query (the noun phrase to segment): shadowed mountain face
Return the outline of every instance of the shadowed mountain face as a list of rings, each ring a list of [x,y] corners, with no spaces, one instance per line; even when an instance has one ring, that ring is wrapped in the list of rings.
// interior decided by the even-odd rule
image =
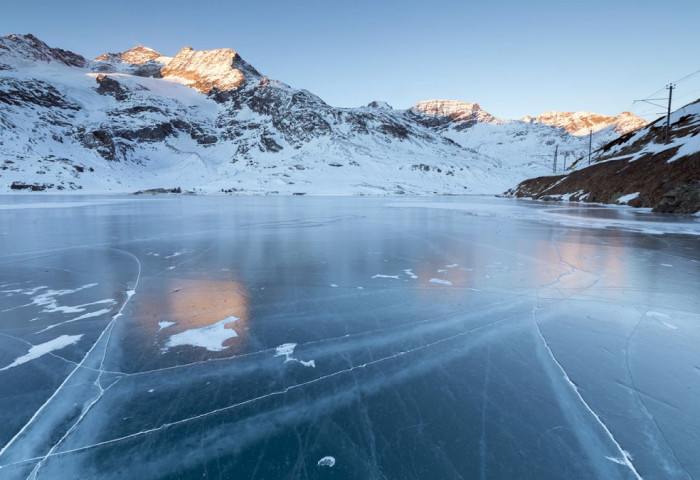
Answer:
[[[198,51],[185,47],[172,58],[143,46],[119,53],[105,53],[91,62],[79,55],[47,45],[31,35],[12,35],[0,39],[0,190],[81,190],[97,192],[126,192],[154,188],[175,188],[205,192],[373,194],[497,193],[530,176],[549,172],[550,156],[555,147],[572,161],[587,149],[588,138],[579,138],[562,128],[539,123],[496,119],[474,103],[442,100],[425,101],[408,110],[395,110],[383,102],[373,102],[363,108],[335,108],[306,90],[300,90],[264,76],[231,49]],[[593,136],[598,146],[618,136],[610,125]]]

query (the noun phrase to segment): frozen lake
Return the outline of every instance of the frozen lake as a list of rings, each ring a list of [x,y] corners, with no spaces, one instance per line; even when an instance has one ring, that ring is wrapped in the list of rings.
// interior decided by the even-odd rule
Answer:
[[[43,196],[0,196],[0,479],[126,478],[545,479],[700,479],[700,218],[660,216],[624,208],[543,204],[492,198],[132,197],[53,197]]]

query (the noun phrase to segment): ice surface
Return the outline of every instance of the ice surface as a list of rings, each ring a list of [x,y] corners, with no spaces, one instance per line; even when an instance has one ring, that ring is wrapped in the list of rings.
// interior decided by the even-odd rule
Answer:
[[[0,439],[0,478],[299,478],[332,476],[340,478],[519,478],[700,479],[697,456],[700,434],[700,313],[696,299],[700,286],[700,218],[663,216],[622,207],[556,205],[501,199],[447,197],[391,200],[371,198],[174,197],[109,200],[89,208],[20,208],[0,210]],[[37,202],[38,197],[24,196],[11,199],[17,204]],[[73,203],[103,202],[93,197],[70,197]],[[40,203],[54,204],[61,200],[42,195]]]

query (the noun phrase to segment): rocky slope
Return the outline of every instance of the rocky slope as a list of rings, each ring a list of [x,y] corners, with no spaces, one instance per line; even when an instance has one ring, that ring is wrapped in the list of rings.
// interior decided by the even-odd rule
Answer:
[[[521,183],[506,193],[511,196],[550,200],[562,200],[626,204],[637,207],[653,207],[653,211],[687,213],[700,212],[700,100],[672,112],[670,142],[665,144],[665,118],[661,119],[637,131],[631,132],[606,145],[597,152],[595,162],[589,166],[581,162],[573,165],[574,171],[565,175],[532,178]]]
[[[358,108],[335,108],[308,91],[296,89],[262,75],[231,49],[199,51],[184,47],[174,58],[144,47],[102,55],[92,61],[67,51],[50,47],[29,34],[0,37],[0,190],[77,190],[95,192],[127,192],[157,188],[176,188],[206,192],[369,194],[497,193],[527,177],[549,171],[549,151],[556,145],[579,154],[588,143],[558,127],[495,119],[476,104],[433,100],[407,110],[394,110],[382,101]]]

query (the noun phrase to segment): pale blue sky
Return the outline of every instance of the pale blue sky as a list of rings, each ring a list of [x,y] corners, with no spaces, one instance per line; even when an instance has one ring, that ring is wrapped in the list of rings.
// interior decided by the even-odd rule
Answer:
[[[298,88],[306,88],[335,106],[357,106],[382,99],[400,109],[425,99],[444,98],[476,101],[490,113],[509,119],[550,110],[589,110],[612,115],[670,82],[700,68],[700,0],[518,1],[377,1],[355,0],[351,2],[302,0],[292,1],[120,1],[102,2],[75,0],[63,2],[43,0],[0,0],[0,34],[32,33],[50,44],[92,57],[107,51],[123,51],[139,43],[173,56],[183,45],[199,49],[231,47],[263,73]],[[678,106],[700,95],[700,74],[677,85]],[[654,107],[636,107],[635,112],[655,112]]]

